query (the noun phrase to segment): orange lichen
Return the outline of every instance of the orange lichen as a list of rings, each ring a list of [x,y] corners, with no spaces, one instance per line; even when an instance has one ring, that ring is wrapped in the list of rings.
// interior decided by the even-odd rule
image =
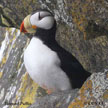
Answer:
[[[8,58],[9,52],[11,47],[12,45],[12,48],[16,47],[15,46],[15,44],[13,44],[13,47],[12,44],[12,43],[16,38],[15,34],[16,36],[16,32],[17,30],[14,31],[12,35],[12,28],[6,28],[6,30],[8,33],[9,43],[6,43],[7,48],[5,50],[7,51],[4,51],[4,55],[0,64],[1,69],[6,62]],[[6,33],[5,34],[6,36]]]
[[[79,0],[76,1],[72,2],[72,4],[68,4],[68,5],[72,5],[71,8],[72,6],[72,10],[71,10],[73,21],[77,26],[80,31],[83,32],[84,38],[86,41],[86,34],[87,36],[86,32],[85,28],[86,28],[88,24],[88,21],[87,16],[89,12],[91,15],[92,15],[94,11],[93,12],[93,7],[89,5],[95,0],[87,0],[83,2],[82,2]]]
[[[16,97],[14,101],[17,103],[19,97],[20,97],[20,101],[22,103],[18,106],[17,104],[17,108],[27,108],[28,106],[34,102],[35,102],[36,94],[38,92],[36,92],[38,88],[38,85],[30,79],[27,73],[25,73],[22,78],[21,80],[21,84],[19,89],[16,95]],[[16,108],[15,106],[12,107]],[[20,96],[18,95],[21,94]]]
[[[108,99],[108,90],[106,90],[103,95],[103,99]]]
[[[92,100],[90,99],[87,100],[87,98],[85,94],[86,91],[90,89],[91,91],[92,89],[92,81],[90,80],[88,80],[82,87],[79,92],[79,96],[76,98],[75,98],[73,102],[72,101],[68,108],[83,108],[86,104],[84,103],[88,103]],[[92,95],[92,93],[88,93],[90,94],[91,97]]]
[[[2,77],[3,73],[4,72],[0,72],[0,79]]]
[[[19,69],[22,63],[21,59],[20,59],[17,66],[17,71]]]
[[[108,74],[106,76],[108,79]]]
[[[2,61],[0,65],[1,68],[4,64],[5,64],[7,59],[5,55],[2,59]]]

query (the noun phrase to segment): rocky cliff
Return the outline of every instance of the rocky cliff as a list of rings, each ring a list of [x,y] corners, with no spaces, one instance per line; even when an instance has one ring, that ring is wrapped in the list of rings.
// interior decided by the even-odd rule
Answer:
[[[107,108],[108,106],[108,47],[108,6],[108,1],[106,0],[54,0],[56,1],[48,0],[7,0],[0,0],[0,27],[1,25],[0,32],[0,108],[28,108],[26,107],[35,108]],[[80,90],[65,91],[61,93],[54,93],[48,96],[46,91],[41,88],[37,84],[33,82],[27,73],[23,63],[23,53],[25,49],[29,42],[27,35],[21,34],[19,30],[20,24],[24,17],[32,12],[37,10],[39,8],[46,8],[50,10],[54,15],[57,21],[58,26],[57,27],[57,32],[56,39],[60,45],[70,52],[78,59],[85,69],[93,73],[90,78],[86,81]]]

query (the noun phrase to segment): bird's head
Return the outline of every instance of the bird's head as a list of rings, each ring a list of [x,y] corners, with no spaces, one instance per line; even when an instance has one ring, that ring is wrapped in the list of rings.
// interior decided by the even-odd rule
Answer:
[[[54,21],[54,17],[51,12],[50,12],[46,10],[40,10],[36,12],[25,17],[22,23],[21,22],[20,30],[21,32],[28,33],[35,33],[37,28],[39,28],[47,30],[51,29],[53,27],[55,19]]]

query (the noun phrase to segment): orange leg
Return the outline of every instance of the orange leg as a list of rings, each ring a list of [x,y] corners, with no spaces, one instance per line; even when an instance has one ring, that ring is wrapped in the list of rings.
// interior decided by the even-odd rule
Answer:
[[[47,92],[49,94],[53,93],[53,90],[52,89],[48,89]]]
[[[42,88],[45,89],[48,94],[50,94],[55,90],[51,89],[48,89],[47,86],[43,85]]]

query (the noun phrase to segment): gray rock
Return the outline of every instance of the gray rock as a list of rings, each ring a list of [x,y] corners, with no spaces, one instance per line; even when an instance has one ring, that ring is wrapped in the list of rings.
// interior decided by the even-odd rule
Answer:
[[[77,95],[78,89],[71,91],[60,92],[51,94],[52,95],[48,95],[39,99],[36,99],[36,102],[34,104],[29,107],[30,108],[67,108],[68,106],[72,99],[73,100]]]

